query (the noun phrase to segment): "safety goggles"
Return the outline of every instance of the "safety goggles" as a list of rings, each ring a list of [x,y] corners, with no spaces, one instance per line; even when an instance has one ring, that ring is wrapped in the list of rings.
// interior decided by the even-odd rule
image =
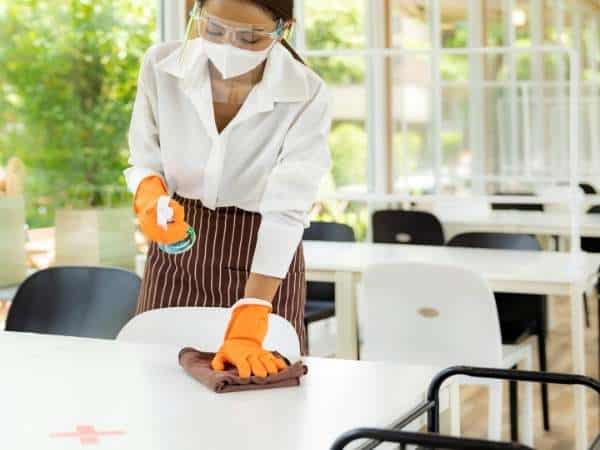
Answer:
[[[266,25],[244,24],[225,20],[202,11],[198,8],[194,8],[191,14],[191,22],[195,24],[197,35],[211,42],[218,43],[228,43],[234,46],[242,49],[258,51],[266,49],[275,41],[283,37],[287,27],[283,20],[279,19],[275,23],[269,30]]]

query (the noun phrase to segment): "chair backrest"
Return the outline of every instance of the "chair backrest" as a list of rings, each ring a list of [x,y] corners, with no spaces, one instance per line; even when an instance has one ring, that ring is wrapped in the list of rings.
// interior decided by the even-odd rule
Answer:
[[[493,293],[479,274],[459,267],[424,263],[372,265],[365,271],[359,291],[359,310],[360,332],[362,342],[361,359],[397,361],[402,363],[441,366],[472,364],[498,367],[503,359],[499,323]]]
[[[303,240],[312,241],[352,242],[356,241],[353,229],[349,225],[333,222],[312,222],[309,228],[305,229]],[[330,301],[334,301],[335,297],[335,284],[327,282],[307,282],[307,293],[306,298],[309,300]]]
[[[159,344],[165,344],[182,347],[191,346],[207,352],[216,352],[222,343],[224,333],[230,317],[230,309],[215,307],[208,308],[202,307],[175,307],[147,311],[135,317],[125,325],[118,335],[117,340],[140,343]],[[300,348],[299,339],[293,326],[281,316],[271,314],[269,318],[269,330],[264,343],[266,349],[277,351],[292,361],[300,358]]]
[[[98,267],[53,267],[35,273],[25,280],[18,290],[9,311],[6,323],[6,330],[96,338],[114,339],[122,327],[135,313],[141,280],[136,274],[122,269]]]
[[[421,245],[444,245],[445,241],[442,225],[435,215],[427,212],[419,211],[391,210],[381,210],[374,213],[372,218],[373,234],[373,240],[377,243],[387,243]]]
[[[540,331],[544,331],[546,327],[545,311],[546,305],[546,297],[542,295],[511,293],[496,293],[498,313],[502,323],[529,320],[535,320]],[[448,246],[457,247],[521,250],[526,251],[541,251],[542,247],[534,236],[523,234],[499,233],[472,232],[457,235],[448,242]]]
[[[588,183],[583,182],[578,184],[580,187],[586,195],[593,195],[597,193],[595,187]]]
[[[310,227],[304,231],[303,240],[317,241],[355,242],[355,235],[353,230],[349,225],[333,222],[311,222]]]
[[[457,235],[450,240],[447,245],[453,247],[485,248],[492,249],[500,249],[523,250],[535,251],[542,250],[541,246],[534,236],[523,234],[501,233],[475,232],[470,232]]]

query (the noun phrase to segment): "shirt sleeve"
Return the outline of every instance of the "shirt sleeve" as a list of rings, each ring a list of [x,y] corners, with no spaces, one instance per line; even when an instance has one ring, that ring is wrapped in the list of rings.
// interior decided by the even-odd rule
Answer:
[[[331,160],[328,144],[328,138],[331,125],[329,94],[327,87],[322,83],[319,90],[307,104],[288,132],[276,165],[270,173],[260,206],[262,220],[259,228],[256,247],[253,259],[251,272],[284,279],[300,242],[305,227],[309,225],[309,213],[316,199],[321,179],[331,168]]]
[[[135,193],[141,181],[148,176],[159,176],[164,180],[164,173],[161,156],[159,139],[158,124],[156,112],[156,92],[154,79],[151,75],[150,57],[151,49],[144,56],[138,80],[138,84],[128,136],[130,155],[128,161],[130,167],[123,171],[129,191]]]

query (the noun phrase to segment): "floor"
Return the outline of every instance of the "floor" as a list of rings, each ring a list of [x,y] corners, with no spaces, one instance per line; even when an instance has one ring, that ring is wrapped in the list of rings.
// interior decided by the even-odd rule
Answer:
[[[535,427],[535,438],[536,448],[546,450],[573,450],[573,421],[571,416],[573,399],[571,387],[550,386],[551,429],[550,433],[542,430],[539,394],[539,388],[534,390],[536,396],[534,405],[536,422]],[[554,303],[554,316],[556,321],[548,339],[549,370],[559,372],[569,372],[571,365],[570,357],[569,306],[567,299],[557,299]],[[486,436],[487,412],[487,397],[484,390],[475,388],[464,388],[461,393],[462,417],[462,431],[465,436],[482,437]],[[598,378],[598,362],[599,352],[597,340],[598,326],[598,303],[593,299],[590,304],[592,321],[591,326],[587,331],[586,337],[587,361],[587,374]],[[589,412],[589,436],[595,436],[600,430],[599,399],[590,394],[588,398]],[[311,329],[311,347],[318,355],[327,352],[329,345],[313,341],[312,337],[323,336],[334,327],[325,323]],[[505,402],[504,438],[509,439],[507,398]],[[7,311],[6,304],[0,302],[0,329],[2,328]],[[322,339],[332,344],[331,339]]]

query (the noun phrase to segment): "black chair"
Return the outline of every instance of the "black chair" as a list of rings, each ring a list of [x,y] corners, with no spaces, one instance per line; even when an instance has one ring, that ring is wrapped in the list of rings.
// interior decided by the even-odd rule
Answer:
[[[515,344],[533,335],[537,337],[539,352],[539,363],[541,371],[547,371],[546,335],[547,331],[546,316],[547,296],[540,295],[505,293],[495,293],[503,344]],[[454,247],[461,247],[542,251],[540,244],[533,236],[521,234],[493,233],[466,233],[455,236],[447,245]],[[513,438],[516,438],[517,431],[517,398],[516,385],[511,383],[511,428],[513,432]],[[542,405],[544,429],[548,431],[550,427],[548,396],[548,385],[542,384]]]
[[[373,241],[377,243],[387,243],[421,245],[444,245],[445,239],[442,225],[435,215],[427,212],[417,211],[395,210],[381,210],[374,213],[372,219]]]
[[[307,296],[304,321],[307,327],[311,323],[329,318],[335,316],[335,287],[334,283],[324,282],[307,282]],[[312,241],[322,241],[355,242],[355,237],[353,229],[349,226],[344,224],[329,222],[312,222],[309,228],[306,229],[303,236],[303,240]]]
[[[88,267],[56,267],[37,272],[25,280],[18,290],[8,314],[5,330],[94,338],[114,339],[123,326],[134,316],[140,287],[140,279],[136,274],[121,269]]]
[[[587,195],[593,195],[597,193],[596,189],[590,184],[589,183],[581,182],[583,183],[579,183],[579,185],[583,192]]]
[[[581,238],[581,247],[583,251],[591,253],[600,253],[600,238],[586,237]],[[593,207],[588,210],[588,214],[600,214],[600,205],[598,205]],[[600,302],[598,308],[598,344],[600,347]],[[589,320],[587,312],[587,294],[584,293],[584,298],[586,309],[586,321],[589,326]],[[596,290],[600,293],[600,278],[596,286]],[[598,368],[600,374],[600,356],[599,354]],[[599,270],[600,273],[600,267]]]

